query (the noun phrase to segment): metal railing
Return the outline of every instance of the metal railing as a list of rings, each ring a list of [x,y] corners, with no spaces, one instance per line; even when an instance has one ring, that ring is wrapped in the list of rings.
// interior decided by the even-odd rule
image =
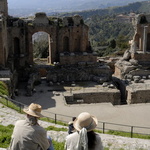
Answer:
[[[98,124],[97,129],[102,131],[103,134],[107,133],[109,131],[116,131],[120,132],[129,133],[131,138],[133,138],[134,133],[135,134],[144,135],[150,135],[150,127],[146,127],[136,126],[120,124],[106,122],[98,121]],[[45,117],[50,119],[55,121],[54,122],[56,125],[58,121],[60,121],[64,123],[68,123],[68,122],[73,119],[71,118],[74,116],[69,116],[61,114],[57,114],[49,111],[44,111],[44,110],[42,111]],[[5,104],[7,107],[11,107],[11,109],[13,104],[15,106],[15,110],[16,110],[21,113],[22,113],[22,109],[28,106],[24,104],[16,101],[7,97],[8,96],[0,96],[1,97],[0,100],[1,103]],[[3,102],[2,102],[2,98],[3,98]]]

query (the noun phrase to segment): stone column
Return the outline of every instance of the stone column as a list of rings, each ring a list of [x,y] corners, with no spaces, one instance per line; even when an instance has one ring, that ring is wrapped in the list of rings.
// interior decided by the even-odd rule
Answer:
[[[147,47],[147,30],[148,26],[144,26],[144,30],[143,41],[143,53],[146,53]]]

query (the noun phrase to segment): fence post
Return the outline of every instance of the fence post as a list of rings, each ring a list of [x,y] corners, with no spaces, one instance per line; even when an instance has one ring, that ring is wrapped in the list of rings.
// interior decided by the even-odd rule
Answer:
[[[5,98],[6,100],[7,106],[8,108],[8,100],[9,99]]]
[[[133,136],[133,126],[131,126],[131,139]]]
[[[57,122],[57,115],[55,113],[55,125]]]
[[[19,109],[20,108],[19,112],[21,113],[21,104],[18,105],[20,105]]]
[[[105,122],[103,122],[103,135],[105,132]]]

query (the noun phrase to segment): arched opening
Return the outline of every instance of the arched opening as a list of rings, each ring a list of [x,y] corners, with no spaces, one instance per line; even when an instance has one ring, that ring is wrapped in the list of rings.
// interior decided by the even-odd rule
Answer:
[[[52,42],[50,38],[50,35],[48,33],[44,32],[39,31],[41,32],[37,32],[32,35],[32,39],[33,51],[33,58],[34,64],[39,66],[38,69],[41,77],[46,77],[47,73],[47,69],[46,69],[45,65],[49,65],[47,64],[51,63],[51,42]]]
[[[69,38],[65,36],[63,39],[63,51],[65,52],[69,52],[70,51],[69,48]]]
[[[48,33],[44,32],[37,32],[33,34],[32,37],[33,53],[33,55],[34,63],[41,65],[39,64],[48,64],[48,59],[50,54],[48,53],[51,51],[50,46],[50,37]]]
[[[19,60],[20,56],[20,39],[16,37],[14,39],[14,59],[15,57],[14,62],[14,67],[17,71],[19,69],[20,63],[20,58]]]
[[[148,33],[147,36],[147,51],[150,52],[150,33]]]
[[[136,34],[135,37],[136,46],[137,50],[140,50],[141,48],[141,41],[140,43],[141,39],[139,35],[140,34]]]
[[[140,24],[144,24],[148,23],[146,16],[143,15],[142,17],[141,15]]]

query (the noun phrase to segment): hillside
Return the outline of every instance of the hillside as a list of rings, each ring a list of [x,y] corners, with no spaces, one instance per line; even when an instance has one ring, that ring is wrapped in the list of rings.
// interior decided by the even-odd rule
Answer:
[[[83,16],[84,19],[86,19],[94,15],[104,16],[105,15],[111,15],[123,13],[128,13],[132,12],[139,13],[150,13],[150,1],[146,1],[142,2],[139,2],[131,3],[125,6],[115,7],[111,7],[104,9],[94,9],[92,10],[78,11],[70,13],[64,13],[59,15],[62,16],[72,16],[76,14],[78,14],[82,16]]]
[[[142,2],[139,2],[131,3],[125,6],[117,7],[112,7],[105,9],[101,9],[82,11],[78,12],[66,13],[60,14],[61,18],[63,16],[72,16],[76,14],[80,15],[84,18],[85,22],[89,27],[89,36],[92,47],[94,51],[97,51],[99,56],[105,56],[114,53],[118,55],[122,55],[124,51],[125,50],[129,48],[129,44],[128,43],[133,37],[134,31],[133,27],[131,23],[117,22],[116,19],[117,15],[122,14],[126,15],[127,16],[132,12],[137,13],[135,14],[142,13],[150,13],[150,1],[146,1]],[[113,49],[109,46],[111,41],[115,41],[115,46]]]
[[[83,10],[92,9],[103,8],[115,6],[119,6],[128,5],[126,4],[140,1],[145,1],[143,0],[127,0],[123,1],[117,0],[104,0],[106,1],[100,0],[75,0],[77,1],[71,0],[61,0],[57,1],[49,0],[31,0],[33,1],[27,0],[26,1],[20,0],[8,0],[9,7],[12,8],[25,8],[36,9],[34,8],[41,9],[60,9],[64,10],[65,9],[66,11],[73,10]]]

